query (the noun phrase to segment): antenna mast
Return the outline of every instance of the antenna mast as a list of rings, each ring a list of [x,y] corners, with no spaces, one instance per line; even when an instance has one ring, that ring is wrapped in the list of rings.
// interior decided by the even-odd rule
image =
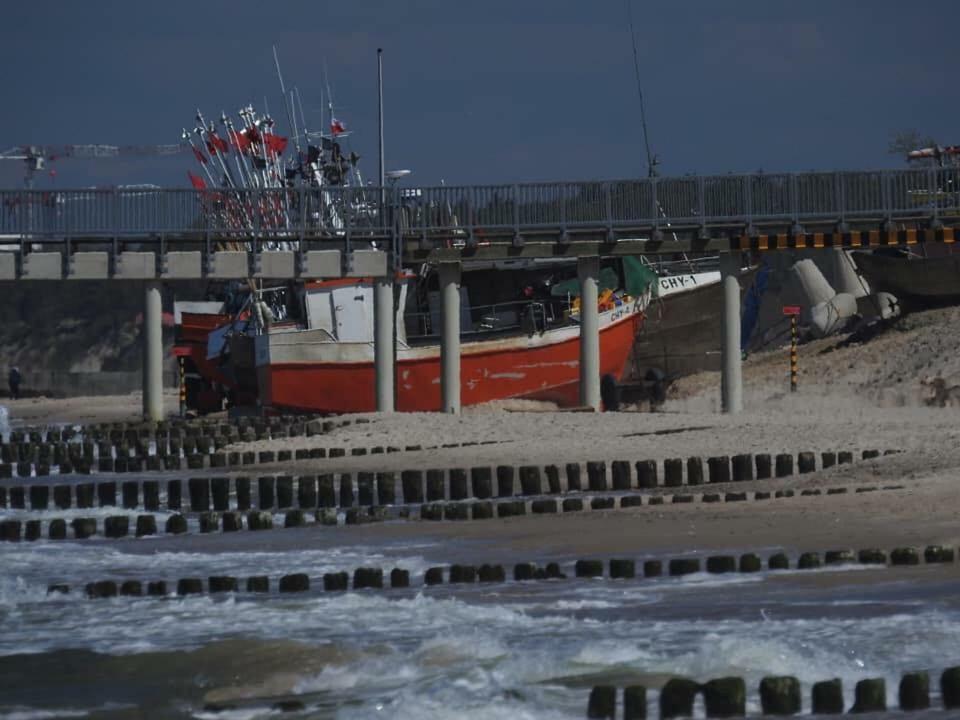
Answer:
[[[638,91],[643,139],[645,149],[648,168],[648,177],[652,177],[656,176],[656,167],[659,163],[658,159],[651,152],[648,135],[640,73],[637,46],[634,29],[632,9],[632,0],[625,0],[628,16],[632,47],[633,59]]]
[[[383,212],[384,200],[384,184],[385,180],[384,173],[384,129],[383,106],[383,83],[382,60],[382,49],[378,48],[377,52],[378,74],[378,116],[379,146],[378,150],[379,158],[379,177],[380,197],[381,213]]]

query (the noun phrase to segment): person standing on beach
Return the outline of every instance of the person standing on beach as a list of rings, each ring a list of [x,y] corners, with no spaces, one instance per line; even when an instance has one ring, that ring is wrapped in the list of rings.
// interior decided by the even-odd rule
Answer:
[[[21,375],[18,367],[14,366],[10,369],[8,376],[8,381],[11,399],[15,400],[19,399],[19,391],[21,380]]]

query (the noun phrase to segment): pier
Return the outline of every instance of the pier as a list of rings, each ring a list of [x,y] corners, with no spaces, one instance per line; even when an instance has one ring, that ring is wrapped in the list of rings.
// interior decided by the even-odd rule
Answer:
[[[138,280],[146,283],[145,312],[144,415],[159,420],[160,363],[158,283],[202,279],[314,279],[368,276],[381,279],[376,295],[377,397],[380,411],[393,410],[393,357],[382,345],[392,342],[394,317],[386,310],[393,273],[402,266],[427,262],[440,265],[443,282],[443,411],[459,413],[459,264],[466,259],[567,258],[577,261],[582,297],[595,297],[597,257],[720,252],[724,286],[723,409],[735,413],[742,407],[737,297],[742,254],[800,248],[866,248],[938,241],[952,243],[960,212],[960,171],[953,167],[898,170],[753,174],[455,187],[337,187],[260,190],[232,189],[0,190],[0,281]],[[581,404],[599,409],[596,308],[585,302],[581,332]]]

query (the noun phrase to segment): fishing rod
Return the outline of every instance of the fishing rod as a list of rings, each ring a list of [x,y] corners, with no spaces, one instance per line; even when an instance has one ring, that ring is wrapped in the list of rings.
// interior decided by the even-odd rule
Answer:
[[[294,132],[294,142],[299,157],[300,149],[299,140],[297,136],[295,117],[292,111],[292,97],[288,103],[286,90],[280,67],[277,50],[275,44],[272,47],[275,64],[282,94],[284,98],[284,104],[289,123]]]
[[[207,128],[205,119],[198,108],[196,118],[198,125],[195,130],[202,143],[206,146],[211,156],[216,158],[224,174],[224,180],[227,187],[235,187],[236,183],[228,166],[224,160],[221,146],[222,140],[217,136],[214,140],[215,134],[215,130],[213,133]],[[214,126],[211,123],[211,130]]]

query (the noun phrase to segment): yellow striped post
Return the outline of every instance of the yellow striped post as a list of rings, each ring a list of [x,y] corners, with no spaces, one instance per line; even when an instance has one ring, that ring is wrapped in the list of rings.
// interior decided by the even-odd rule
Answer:
[[[790,380],[791,392],[796,392],[798,384],[798,343],[797,320],[797,315],[791,315],[791,348],[790,359],[791,367]]]
[[[186,412],[186,398],[185,367],[183,355],[178,357],[179,373],[179,412],[181,417],[184,417]]]
[[[798,320],[801,310],[800,306],[783,306],[782,310],[783,314],[790,317],[791,327],[790,368],[790,388],[791,392],[796,392],[798,384]]]

